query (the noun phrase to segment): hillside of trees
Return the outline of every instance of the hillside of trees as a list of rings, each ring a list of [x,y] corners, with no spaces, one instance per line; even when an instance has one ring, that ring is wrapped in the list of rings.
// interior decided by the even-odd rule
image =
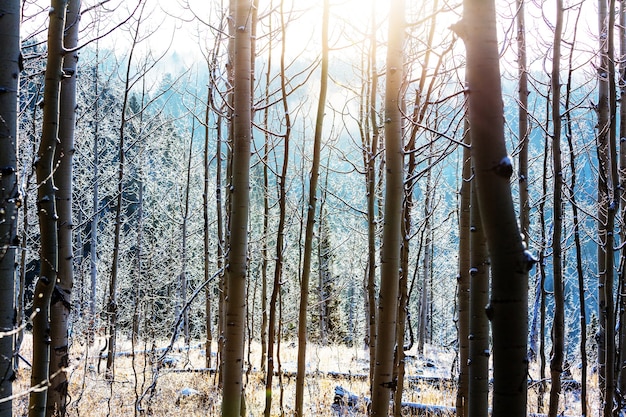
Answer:
[[[79,416],[89,395],[101,415],[157,415],[159,392],[173,374],[188,373],[192,391],[178,390],[175,407],[184,415],[260,416],[453,414],[457,416],[598,415],[609,417],[626,414],[626,105],[626,5],[625,1],[366,0],[201,0],[155,1],[5,0],[0,9],[0,416]],[[416,404],[412,398],[426,386],[451,393],[447,404]],[[361,393],[336,387],[333,406],[330,381],[360,381]],[[192,413],[179,402],[193,391],[200,399]],[[416,375],[416,365],[447,369],[432,375]],[[335,366],[319,352],[338,352]]]

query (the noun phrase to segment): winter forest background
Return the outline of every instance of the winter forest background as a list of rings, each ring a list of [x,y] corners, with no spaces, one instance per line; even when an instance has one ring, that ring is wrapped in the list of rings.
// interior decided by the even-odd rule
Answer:
[[[150,1],[8,0],[0,3],[0,239],[0,415],[227,415],[398,415],[443,412],[464,416],[539,413],[613,416],[626,411],[626,228],[626,55],[626,5],[623,1],[347,0],[301,1],[277,0]],[[357,397],[333,397],[332,386],[349,382]],[[337,362],[320,371],[321,351],[337,354]],[[439,368],[431,377],[416,369],[423,365]]]

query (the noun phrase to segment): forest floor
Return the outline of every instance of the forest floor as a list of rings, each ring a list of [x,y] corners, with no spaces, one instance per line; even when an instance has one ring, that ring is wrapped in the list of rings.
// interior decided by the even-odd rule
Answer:
[[[205,350],[196,342],[187,350],[178,345],[167,356],[167,362],[159,368],[157,380],[153,379],[155,367],[150,363],[149,356],[139,353],[134,356],[123,354],[116,357],[114,382],[108,382],[105,377],[106,358],[99,361],[99,352],[105,342],[101,339],[88,350],[86,345],[74,344],[71,349],[68,416],[85,417],[148,415],[153,416],[220,416],[220,396],[217,387],[217,374],[205,368]],[[306,416],[337,416],[332,407],[335,397],[335,387],[339,386],[360,397],[367,397],[369,388],[367,381],[369,354],[366,349],[342,346],[320,346],[309,344],[307,356],[308,360],[305,398]],[[407,361],[406,374],[413,381],[404,388],[403,401],[450,407],[454,407],[456,394],[454,384],[450,383],[454,351],[427,347],[423,356],[411,354]],[[293,416],[297,344],[284,342],[280,345],[280,365],[283,372],[282,377],[275,376],[272,397],[272,416]],[[260,365],[260,344],[253,343],[248,358],[251,365],[244,378],[246,385],[247,416],[262,416],[265,405],[265,387]],[[30,368],[23,360],[13,393],[25,393],[14,401],[14,416],[26,416],[30,378]],[[566,415],[580,415],[580,401],[575,392],[565,392],[562,396],[562,412]],[[28,361],[31,352],[30,337],[26,336],[20,353]],[[536,390],[529,391],[529,410],[537,411]],[[593,411],[597,410],[595,382],[590,380],[593,389],[589,396]],[[120,341],[118,352],[132,352],[130,341]],[[141,345],[135,351],[145,351],[145,346]],[[355,410],[351,415],[366,415]]]

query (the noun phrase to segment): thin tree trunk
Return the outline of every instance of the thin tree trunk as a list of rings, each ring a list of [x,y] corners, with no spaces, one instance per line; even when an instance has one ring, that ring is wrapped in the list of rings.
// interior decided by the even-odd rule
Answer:
[[[203,162],[204,175],[203,176],[203,250],[204,282],[209,282],[211,276],[210,263],[210,246],[211,236],[209,230],[209,203],[210,181],[210,160],[209,153],[210,131],[210,112],[212,100],[213,88],[213,82],[210,81],[207,91],[207,100],[204,121],[204,139]],[[205,287],[205,324],[206,330],[205,353],[205,367],[211,368],[212,340],[211,292],[211,286],[207,284]],[[218,135],[217,140],[219,147],[220,139]],[[211,65],[209,65],[209,72],[211,72]],[[220,159],[222,155],[218,155]],[[218,241],[218,248],[220,244]]]
[[[106,371],[106,380],[114,381],[115,371],[114,367],[115,359],[118,305],[117,304],[117,292],[121,245],[122,214],[125,170],[125,158],[127,113],[131,91],[131,73],[135,49],[140,39],[140,30],[145,4],[143,2],[133,33],[132,45],[129,53],[124,82],[124,93],[122,102],[121,117],[119,131],[118,168],[114,228],[114,238],[112,262],[109,280],[108,297],[106,308],[108,324],[108,337]]]
[[[524,242],[528,245],[530,241],[530,208],[528,188],[528,156],[529,140],[531,131],[528,114],[528,98],[529,94],[528,83],[527,56],[526,49],[525,0],[516,0],[517,13],[516,17],[517,27],[517,42],[518,86],[518,131],[519,145],[518,164],[519,168],[518,179],[520,212],[519,213],[519,220],[521,232],[524,238]],[[539,308],[533,308],[532,321],[529,338],[529,359],[533,362],[537,357],[537,341],[539,332],[537,328]],[[538,296],[533,305],[538,307],[539,297]]]
[[[544,396],[546,389],[546,356],[545,352],[546,338],[546,292],[545,288],[546,276],[546,254],[547,250],[546,215],[545,210],[546,200],[544,197],[539,204],[539,215],[541,238],[542,243],[540,248],[538,266],[538,273],[536,295],[539,299],[540,322],[539,327],[539,369],[540,381],[538,389],[537,412],[543,412]],[[542,169],[542,195],[548,195],[548,167],[549,155],[547,151],[549,140],[548,136],[545,136]],[[549,114],[550,101],[546,99],[546,114]],[[546,117],[545,128],[547,133],[549,122]]]
[[[520,143],[519,146],[520,150],[518,154],[519,164],[520,229],[524,237],[525,242],[529,242],[529,216],[530,210],[528,194],[528,149],[530,133],[530,128],[528,118],[528,78],[527,65],[525,15],[525,9],[524,4],[526,0],[516,0],[517,10],[516,21],[517,19],[517,52],[518,74],[519,79],[518,96],[519,103],[518,108],[518,134]]]
[[[563,27],[563,5],[562,0],[556,0],[556,21],[554,35],[551,78],[552,100],[552,122],[553,126],[552,143],[553,167],[554,176],[553,181],[553,216],[552,243],[554,303],[554,315],[552,329],[552,354],[550,367],[551,373],[551,380],[549,417],[556,417],[559,406],[559,398],[561,390],[561,375],[563,367],[565,327],[564,308],[564,295],[562,245],[563,212],[562,193],[563,176],[560,144],[561,140],[560,81],[561,39]]]
[[[122,195],[123,191],[123,187],[125,156],[124,148],[125,144],[123,127],[120,134],[117,186],[117,192],[114,227],[114,237],[113,258],[109,280],[108,296],[106,308],[107,314],[108,330],[106,373],[106,378],[111,381],[114,379],[114,368],[116,344],[117,316],[117,283],[120,252],[121,230],[121,215],[123,199]],[[125,123],[125,106],[123,106],[122,121],[122,127]]]
[[[313,158],[309,182],[309,200],[308,200],[303,264],[301,284],[298,323],[298,352],[296,386],[295,416],[305,416],[303,404],[306,369],[307,323],[307,315],[313,239],[317,198],[317,187],[319,176],[321,145],[323,129],[323,121],[325,112],[328,75],[329,50],[328,46],[329,0],[324,0],[322,23],[322,55],[319,96],[314,137]]]
[[[227,300],[225,308],[225,316],[223,364],[223,392],[222,417],[240,417],[243,400],[242,370],[244,352],[245,296],[246,292],[248,220],[249,214],[249,187],[251,135],[251,92],[250,85],[251,75],[250,11],[249,2],[245,0],[237,0],[234,12],[235,16],[235,28],[234,49],[235,53],[234,70],[234,117],[231,121],[233,125],[233,155],[231,185],[231,194],[230,243],[227,258]]]
[[[422,291],[421,296],[419,314],[418,341],[418,354],[424,355],[424,348],[428,332],[429,298],[430,300],[428,283],[431,275],[432,257],[432,207],[431,198],[432,188],[431,171],[429,171],[427,177],[426,195],[424,208],[425,226],[425,236],[423,266]],[[430,158],[429,163],[430,166]]]
[[[190,345],[189,313],[189,309],[184,307],[187,305],[188,276],[188,251],[187,244],[189,209],[190,188],[193,144],[193,139],[195,132],[195,122],[194,120],[190,134],[190,139],[187,165],[185,195],[183,214],[181,229],[182,246],[181,251],[181,258],[182,268],[180,276],[181,294],[181,307],[183,310],[183,330],[185,347]]]
[[[283,134],[283,149],[282,168],[278,178],[278,195],[279,217],[277,233],[274,275],[274,282],[270,305],[270,310],[268,328],[268,336],[266,390],[266,399],[264,415],[269,417],[271,410],[272,395],[274,344],[276,338],[280,339],[280,334],[277,330],[276,317],[276,302],[280,304],[279,295],[282,279],[284,256],[284,246],[286,214],[286,188],[289,153],[289,144],[291,132],[291,117],[289,111],[287,96],[287,79],[285,59],[286,41],[285,37],[286,29],[285,15],[283,10],[284,2],[281,2],[280,7],[281,28],[282,38],[280,65],[281,102],[283,107],[285,130]],[[281,400],[282,398],[282,387],[281,389]]]
[[[142,149],[139,153],[140,162],[138,163],[137,182],[138,189],[137,194],[137,212],[136,231],[137,229],[135,256],[135,270],[132,276],[133,284],[133,313],[131,337],[131,352],[133,352],[131,364],[134,376],[135,405],[134,410],[135,417],[137,416],[141,408],[141,393],[144,389],[143,385],[145,382],[145,373],[137,372],[136,362],[137,358],[134,353],[140,336],[140,330],[142,303],[142,296],[145,292],[142,278],[144,269],[143,265],[144,251],[143,243],[144,225],[144,193],[143,152],[146,149]],[[141,336],[147,344],[147,336],[144,332]],[[143,380],[141,388],[139,385],[140,374]],[[144,99],[144,95],[142,94],[142,110]],[[143,110],[141,112],[140,119],[143,118]],[[144,86],[142,93],[146,92],[144,82]],[[139,125],[142,126],[142,121],[141,119]],[[144,355],[144,361],[146,360],[146,355]]]
[[[17,239],[17,213],[19,201],[17,170],[17,121],[19,74],[21,70],[20,61],[20,1],[12,0],[3,3],[3,12],[0,17],[0,84],[5,89],[0,95],[0,206],[2,213],[0,224],[0,333],[10,332],[17,327],[15,312],[15,275]],[[0,336],[0,398],[9,398],[12,394],[12,384],[15,378],[13,363],[15,348],[15,335],[7,335]],[[12,401],[0,402],[0,417],[10,417],[12,413]]]
[[[262,372],[266,372],[266,365],[269,359],[267,355],[267,350],[269,345],[268,336],[268,311],[267,298],[268,270],[269,262],[268,258],[269,222],[270,213],[269,200],[269,167],[268,167],[270,147],[269,140],[269,107],[271,78],[272,58],[272,37],[269,37],[268,44],[267,69],[265,76],[265,105],[263,113],[263,125],[265,129],[264,139],[263,166],[263,221],[262,244],[261,252],[262,256],[261,273],[262,277],[261,300],[262,317],[261,318],[261,363],[260,368]],[[272,19],[268,23],[268,32],[272,33]],[[272,9],[272,0],[268,8]]]
[[[570,108],[570,103],[572,88],[572,83],[573,67],[572,62],[574,54],[573,52],[576,44],[574,39],[571,46],[569,72],[566,90],[565,109],[564,108],[566,118],[565,133],[568,145],[570,173],[569,198],[571,200],[572,216],[574,231],[575,254],[576,262],[576,272],[578,280],[578,296],[579,312],[580,340],[580,351],[581,392],[580,396],[581,406],[581,416],[586,417],[588,412],[587,397],[587,353],[586,349],[587,337],[587,322],[585,292],[585,282],[582,255],[582,246],[580,238],[580,224],[576,194],[577,179],[576,168],[576,159],[573,141],[572,122]],[[626,106],[622,109],[626,112]],[[626,130],[626,126],[622,127]]]
[[[512,162],[506,151],[504,136],[504,121],[495,17],[495,2],[491,0],[464,0],[464,19],[455,27],[466,44],[468,97],[473,161],[480,210],[488,246],[492,270],[491,299],[486,311],[493,328],[493,366],[494,372],[493,417],[513,417],[526,415],[528,362],[527,357],[527,332],[528,328],[527,305],[528,272],[535,260],[525,249],[518,227],[511,192],[510,179],[513,169]]]
[[[373,384],[371,388],[372,394],[371,416],[388,416],[390,396],[395,387],[393,376],[393,353],[396,340],[396,330],[399,284],[400,251],[402,240],[401,236],[403,183],[404,179],[403,166],[401,95],[404,68],[403,55],[404,31],[405,25],[404,18],[405,0],[392,0],[390,6],[385,103],[385,147],[386,173],[383,242],[381,260],[381,284],[378,307]]]
[[[34,293],[33,310],[36,314],[33,320],[33,364],[31,376],[31,388],[49,386],[50,336],[49,318],[50,302],[57,277],[58,265],[58,241],[56,203],[56,187],[53,180],[55,153],[59,131],[59,104],[60,84],[62,76],[63,46],[63,37],[67,0],[52,0],[49,16],[48,45],[48,58],[45,74],[43,120],[42,136],[39,149],[36,169],[38,188],[38,211],[41,244],[40,249],[41,269]],[[29,417],[44,416],[46,411],[47,390],[34,389],[30,394],[29,405]]]
[[[414,203],[413,194],[416,181],[415,171],[417,167],[416,148],[416,139],[426,116],[431,96],[443,59],[442,53],[433,72],[430,67],[431,49],[435,33],[437,12],[440,3],[436,0],[432,4],[432,14],[429,31],[425,46],[426,50],[415,98],[409,139],[405,148],[408,158],[403,206],[402,239],[400,277],[400,295],[397,326],[397,350],[395,367],[397,376],[397,385],[394,400],[394,411],[397,417],[402,411],[402,397],[404,386],[405,363],[404,358],[404,341],[406,322],[409,315],[408,310],[409,300],[408,287],[410,240],[412,232],[412,211]],[[425,205],[427,218],[426,222],[429,226],[432,214],[431,193],[431,173],[429,169]],[[430,276],[431,259],[425,267],[426,276]],[[419,338],[422,343],[418,347],[418,351],[423,354],[423,338]],[[426,323],[427,316],[420,315],[420,323]],[[429,151],[432,156],[434,141],[429,143]],[[430,242],[431,233],[427,232],[427,241]],[[425,88],[427,79],[431,79],[429,85]],[[425,251],[426,256],[430,256],[432,249],[431,245],[431,252]],[[427,164],[431,166],[431,160],[429,156]],[[426,326],[420,327],[421,330],[426,330]],[[422,292],[423,297],[429,295]]]
[[[366,278],[367,306],[366,310],[367,318],[367,340],[366,344],[369,349],[369,375],[370,385],[372,385],[375,359],[376,333],[376,274],[377,252],[376,244],[377,228],[377,218],[376,214],[377,204],[376,157],[378,150],[379,135],[377,111],[377,89],[378,80],[376,51],[377,41],[376,36],[377,24],[375,2],[372,1],[370,34],[369,69],[369,91],[368,106],[365,118],[369,117],[369,130],[364,137],[364,164],[366,175],[367,210],[368,228],[368,260]]]
[[[74,135],[76,100],[76,70],[78,59],[78,52],[71,52],[64,55],[63,62],[64,77],[60,85],[59,142],[56,148],[56,168],[54,172],[54,181],[57,188],[58,232],[58,273],[51,301],[50,312],[50,359],[49,372],[51,380],[51,386],[47,393],[47,416],[66,416],[68,382],[66,369],[69,364],[68,324],[71,307],[71,296],[74,280],[73,228],[72,207]],[[64,47],[68,50],[77,47],[81,0],[70,0],[67,7],[65,26]]]
[[[623,226],[626,222],[626,140],[622,140],[626,137],[626,105],[622,104],[626,102],[626,7],[624,1],[620,1],[619,16],[620,62],[619,75],[620,109],[619,176],[621,215],[622,227],[620,229],[620,237],[622,245],[626,242],[626,227]],[[619,348],[618,350],[619,354],[617,370],[618,372],[618,388],[621,393],[626,393],[626,246],[621,251],[621,261],[619,279]],[[626,405],[626,400],[622,394],[621,403],[622,410]]]

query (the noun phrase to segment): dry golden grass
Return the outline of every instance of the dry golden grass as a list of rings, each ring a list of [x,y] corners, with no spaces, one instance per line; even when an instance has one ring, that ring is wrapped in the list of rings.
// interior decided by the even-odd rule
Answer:
[[[70,379],[69,392],[71,398],[67,413],[71,416],[95,417],[147,415],[154,416],[220,416],[220,397],[215,374],[204,372],[174,372],[168,368],[161,369],[153,391],[148,389],[152,380],[153,368],[143,354],[116,357],[115,380],[111,383],[104,378],[105,359],[101,364],[98,372],[98,351],[103,342],[99,340],[100,345],[92,346],[86,360],[85,347],[75,344],[71,350]],[[343,346],[322,347],[310,344],[308,351],[308,363],[307,370],[311,376],[306,380],[305,397],[306,416],[333,416],[334,387],[340,385],[356,395],[367,396],[369,388],[366,380],[358,376],[367,373],[368,352],[360,348],[350,348]],[[245,375],[247,416],[262,416],[265,403],[265,388],[262,373],[257,371],[260,366],[260,346],[254,342],[249,356],[251,364],[250,372]],[[454,386],[444,386],[439,389],[420,383],[415,387],[405,386],[403,401],[454,407],[456,394]],[[285,376],[275,377],[272,399],[272,416],[292,416],[295,393],[295,378]],[[204,352],[197,348],[186,351],[174,350],[171,355],[178,359],[177,369],[195,369],[204,367]],[[280,361],[282,369],[288,374],[295,373],[297,354],[296,344],[282,342],[280,349]],[[441,376],[448,376],[454,353],[439,349],[430,348],[425,356],[436,362]],[[580,415],[580,404],[573,393],[565,393],[561,402],[565,415]],[[23,365],[13,392],[26,392],[30,383],[30,370]],[[420,360],[407,361],[407,375],[416,375],[432,373],[434,368],[425,368]],[[14,416],[26,416],[28,395],[26,394],[14,401]],[[595,411],[597,407],[597,383],[590,381],[590,403]],[[537,393],[532,389],[529,393],[529,411],[537,412]],[[354,375],[354,377],[339,379],[328,377],[325,373],[330,371]],[[21,352],[27,360],[30,355],[30,338],[26,338]],[[124,340],[117,351],[131,351],[130,343]],[[137,399],[146,392],[145,396],[141,402],[142,413],[136,410]],[[182,395],[185,388],[196,390],[196,394],[188,396]],[[547,405],[547,394],[543,403]],[[579,374],[573,376],[579,380]]]

